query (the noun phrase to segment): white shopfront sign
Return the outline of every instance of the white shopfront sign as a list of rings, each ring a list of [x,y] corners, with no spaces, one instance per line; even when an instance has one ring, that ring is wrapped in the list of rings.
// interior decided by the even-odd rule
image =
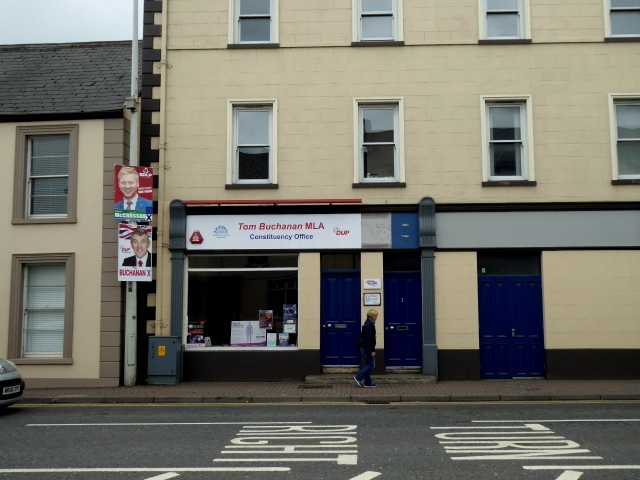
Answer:
[[[195,215],[187,217],[187,249],[192,250],[269,250],[276,249],[299,250],[352,249],[360,249],[362,245],[361,236],[361,214],[284,214],[282,215]]]

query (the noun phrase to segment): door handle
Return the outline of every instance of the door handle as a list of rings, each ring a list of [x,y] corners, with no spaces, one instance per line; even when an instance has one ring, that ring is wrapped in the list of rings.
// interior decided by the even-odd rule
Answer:
[[[511,332],[512,337],[516,337],[516,331],[514,327],[513,329],[512,327]]]

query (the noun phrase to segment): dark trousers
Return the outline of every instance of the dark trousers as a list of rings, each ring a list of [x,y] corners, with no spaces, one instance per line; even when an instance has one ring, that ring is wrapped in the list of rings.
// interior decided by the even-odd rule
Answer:
[[[375,358],[365,347],[360,347],[361,354],[365,357],[366,365],[360,372],[357,373],[355,377],[366,385],[371,385],[372,383],[371,376],[370,378],[371,373],[375,367]]]

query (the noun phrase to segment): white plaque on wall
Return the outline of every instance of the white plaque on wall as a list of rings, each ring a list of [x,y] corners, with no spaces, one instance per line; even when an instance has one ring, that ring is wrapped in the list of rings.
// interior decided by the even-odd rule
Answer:
[[[379,279],[364,279],[363,284],[363,288],[366,289],[381,289],[381,280]]]

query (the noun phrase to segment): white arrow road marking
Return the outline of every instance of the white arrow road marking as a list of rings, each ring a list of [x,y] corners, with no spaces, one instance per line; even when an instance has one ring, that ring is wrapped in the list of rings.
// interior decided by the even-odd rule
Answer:
[[[80,468],[36,469],[0,469],[0,473],[61,473],[114,472],[118,473],[125,472],[167,472],[167,470],[174,472],[268,472],[290,472],[290,467],[224,467],[220,468],[212,467],[195,467],[191,468]]]
[[[165,480],[179,476],[179,474],[173,472],[169,472],[164,474],[152,477],[145,480]]]
[[[339,465],[357,465],[357,455],[338,455],[337,458],[273,458],[251,459],[219,459],[217,458],[212,461],[216,462],[330,462],[334,461]]]
[[[270,425],[274,424],[279,425],[283,424],[288,425],[304,425],[312,423],[310,422],[202,422],[192,423],[180,422],[178,423],[94,423],[72,424],[27,424],[26,427],[53,427],[76,426],[155,426],[178,425],[185,425],[189,426],[200,425],[248,425],[252,426],[257,425]]]
[[[527,423],[540,423],[563,422],[640,422],[640,419],[549,419],[545,420],[472,420],[472,423],[511,423],[515,422],[518,423],[522,422]]]
[[[572,471],[566,471],[560,475],[556,480],[576,480],[580,478],[582,476],[584,472]]]
[[[523,466],[524,469],[531,470],[570,470],[574,471],[581,470],[623,470],[627,469],[632,470],[640,469],[640,465],[543,465],[538,465],[536,466]]]
[[[366,472],[362,474],[357,476],[350,480],[370,480],[380,475],[381,475],[381,473],[375,472]]]

